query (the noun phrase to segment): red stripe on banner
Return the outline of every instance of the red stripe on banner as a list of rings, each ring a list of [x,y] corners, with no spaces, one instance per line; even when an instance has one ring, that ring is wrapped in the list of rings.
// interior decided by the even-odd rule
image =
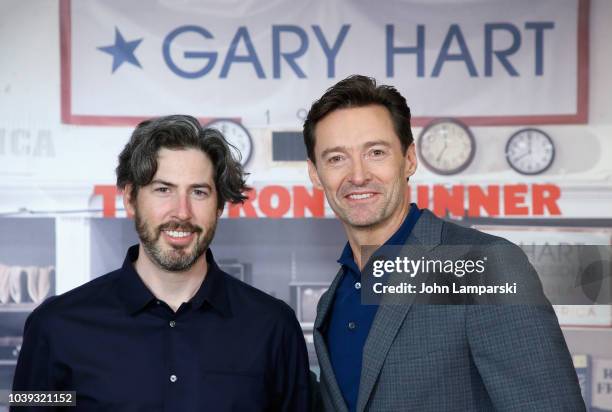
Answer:
[[[105,116],[83,115],[76,115],[70,114],[66,122],[62,116],[62,122],[77,125],[87,125],[110,126],[136,126],[141,122],[158,116]],[[211,117],[197,117],[198,120],[203,126],[210,122],[218,119]],[[229,118],[232,120],[241,123],[241,118]]]
[[[460,121],[469,126],[491,126],[514,125],[527,125],[566,124],[578,124],[587,122],[586,113],[586,108],[584,108],[584,114],[580,114],[580,101],[578,111],[575,115],[535,115],[531,116],[527,115],[523,116],[477,116],[451,117]],[[414,117],[411,122],[412,126],[422,127],[439,118],[435,117]]]
[[[578,75],[577,106],[577,123],[588,123],[588,102],[589,80],[589,22],[590,0],[580,0],[579,4],[578,21],[578,43],[577,47],[578,53],[578,64],[577,71]]]
[[[72,123],[71,100],[71,10],[71,5],[70,0],[60,0],[59,5],[60,29],[60,46],[61,68],[61,119],[62,123]]]

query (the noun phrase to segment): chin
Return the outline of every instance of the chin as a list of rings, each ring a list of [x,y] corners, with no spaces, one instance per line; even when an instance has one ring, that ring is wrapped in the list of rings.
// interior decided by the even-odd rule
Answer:
[[[358,228],[366,228],[376,226],[381,223],[383,219],[378,216],[369,216],[367,217],[350,217],[345,220],[348,225]]]

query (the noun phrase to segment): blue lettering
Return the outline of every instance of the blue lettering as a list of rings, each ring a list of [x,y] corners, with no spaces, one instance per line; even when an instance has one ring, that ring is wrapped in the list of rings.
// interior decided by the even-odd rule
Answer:
[[[252,63],[258,78],[266,78],[263,69],[256,53],[249,33],[246,27],[242,26],[239,28],[231,42],[228,53],[226,57],[220,74],[220,78],[226,78],[231,66],[234,62],[243,63]],[[236,53],[239,43],[242,39],[247,50],[247,55],[243,56],[237,56]]]
[[[273,25],[272,30],[273,37],[272,41],[273,57],[273,78],[280,78],[281,66],[281,57],[285,59],[288,64],[293,70],[299,78],[306,78],[306,76],[295,60],[299,57],[305,54],[308,48],[308,38],[304,30],[297,26],[291,25]],[[300,41],[300,45],[298,49],[292,52],[280,52],[280,38],[282,32],[292,33],[297,35]]]
[[[491,23],[485,25],[485,76],[489,77],[492,76],[492,69],[493,53],[506,70],[511,76],[518,76],[519,74],[512,64],[509,62],[507,57],[517,52],[521,45],[521,38],[520,33],[517,27],[510,23]],[[512,41],[511,46],[503,50],[493,50],[493,32],[497,30],[503,30],[509,32],[512,36]]]
[[[547,29],[553,29],[555,25],[554,22],[528,22],[524,25],[527,30],[531,29],[535,30],[535,75],[539,76],[543,75],[543,35],[543,31]]]
[[[188,59],[197,58],[201,58],[208,59],[207,63],[200,69],[195,71],[186,71],[179,68],[172,59],[170,52],[170,48],[175,38],[184,33],[189,32],[193,32],[198,34],[207,39],[211,39],[214,37],[207,30],[201,27],[193,25],[187,25],[178,27],[167,35],[163,42],[162,50],[164,59],[168,67],[177,75],[184,78],[192,79],[201,77],[207,74],[213,68],[217,58],[217,52],[184,52],[184,57]]]
[[[424,56],[425,50],[424,46],[425,38],[425,25],[417,25],[417,45],[412,47],[394,47],[394,25],[386,25],[386,75],[391,78],[394,77],[394,54],[408,54],[412,53],[416,54],[417,60],[417,77],[424,77],[425,67],[425,60]]]
[[[319,25],[313,25],[312,28],[316,36],[327,59],[327,77],[331,78],[335,77],[335,60],[337,56],[339,50],[343,43],[350,28],[350,25],[344,24],[341,29],[331,49]]]
[[[477,77],[478,75],[472,58],[466,45],[465,40],[460,28],[458,24],[452,24],[450,27],[438,56],[432,72],[432,77],[438,77],[445,61],[464,61],[468,70],[470,77]],[[457,43],[460,50],[459,54],[450,54],[449,51],[453,38],[457,38]]]

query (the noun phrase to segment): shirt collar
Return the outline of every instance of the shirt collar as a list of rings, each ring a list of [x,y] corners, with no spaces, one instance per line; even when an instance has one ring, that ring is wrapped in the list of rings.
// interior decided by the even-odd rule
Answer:
[[[134,314],[141,310],[156,298],[146,286],[134,268],[134,262],[137,260],[139,252],[139,245],[133,245],[128,250],[124,262],[121,269],[121,276],[119,282],[119,296],[125,304],[130,314]],[[202,284],[196,293],[190,301],[194,308],[200,308],[206,303],[219,312],[224,316],[231,315],[230,307],[225,284],[225,277],[230,275],[225,274],[218,266],[214,260],[211,250],[207,248],[206,255],[208,270],[206,276]]]
[[[229,275],[222,271],[216,263],[213,256],[212,252],[209,247],[206,252],[206,257],[208,268],[208,272],[202,285],[191,300],[195,308],[200,308],[205,303],[209,304],[212,308],[218,311],[224,316],[230,316],[231,312],[229,300],[227,293],[226,279]]]
[[[413,202],[402,224],[392,236],[386,241],[384,245],[401,245],[405,244],[422,211]],[[347,266],[350,268],[356,267],[352,250],[349,243],[347,242],[338,261],[342,265]]]

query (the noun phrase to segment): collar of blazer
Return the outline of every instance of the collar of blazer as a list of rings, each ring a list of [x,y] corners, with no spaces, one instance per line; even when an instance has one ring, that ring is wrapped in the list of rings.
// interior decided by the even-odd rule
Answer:
[[[364,411],[389,349],[411,306],[411,302],[404,297],[401,305],[388,302],[384,299],[377,312],[364,347],[363,358],[357,407],[357,411]],[[317,315],[314,326],[314,339],[320,366],[322,383],[326,388],[337,411],[346,411],[347,409],[335,377],[324,338],[321,329],[330,311],[333,298],[340,281],[343,270],[339,270],[327,292],[322,296],[318,305]],[[428,210],[424,209],[405,245],[402,256],[417,259],[421,257],[422,253],[430,251],[441,243],[444,221],[438,218]],[[395,276],[405,276],[396,272]],[[393,275],[389,280],[393,281]]]

